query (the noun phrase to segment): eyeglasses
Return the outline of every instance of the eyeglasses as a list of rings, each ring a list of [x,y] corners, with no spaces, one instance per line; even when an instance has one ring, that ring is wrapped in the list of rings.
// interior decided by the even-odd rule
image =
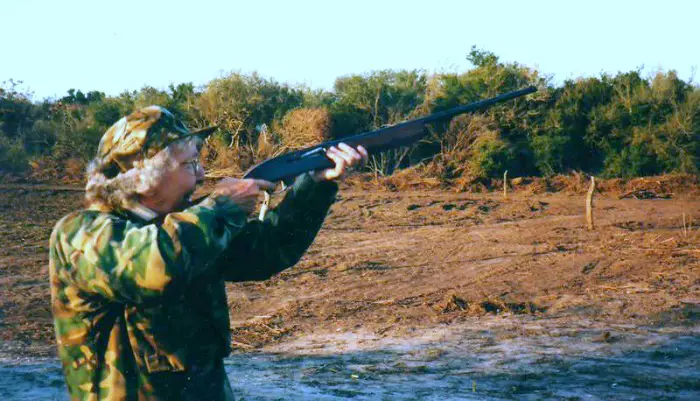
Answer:
[[[194,159],[182,163],[182,165],[187,167],[191,169],[192,171],[196,173],[198,169],[199,168],[203,169],[203,167],[199,159]]]

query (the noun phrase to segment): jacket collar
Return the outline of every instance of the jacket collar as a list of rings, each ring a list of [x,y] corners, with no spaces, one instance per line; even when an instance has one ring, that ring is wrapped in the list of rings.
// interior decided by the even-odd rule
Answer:
[[[99,204],[93,204],[88,207],[88,209],[113,214],[122,215],[128,218],[134,218],[143,221],[144,223],[148,223],[156,221],[158,217],[158,213],[140,203],[136,202],[124,209],[115,210],[105,205]]]
[[[128,208],[127,207],[127,211],[131,213],[145,222],[149,222],[157,218],[159,216],[156,212],[140,203],[135,203]]]

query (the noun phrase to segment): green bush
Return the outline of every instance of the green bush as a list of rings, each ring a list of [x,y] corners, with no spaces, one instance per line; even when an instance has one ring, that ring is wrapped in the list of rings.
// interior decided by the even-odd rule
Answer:
[[[494,133],[488,133],[477,138],[472,146],[471,157],[468,163],[471,177],[476,178],[487,178],[502,175],[505,170],[507,170],[512,158],[512,148]]]
[[[564,171],[569,164],[567,158],[570,157],[570,152],[573,150],[571,146],[571,137],[563,135],[553,136],[539,135],[541,136],[533,136],[531,144],[534,155],[535,164],[539,172],[545,176],[552,176],[559,172]]]
[[[385,153],[374,159],[375,171],[388,174],[395,169],[428,161],[441,179],[454,180],[459,175],[477,178],[500,177],[507,168],[510,175],[552,175],[576,171],[611,177],[624,177],[668,173],[700,174],[700,88],[679,78],[674,71],[660,72],[646,78],[639,70],[569,80],[555,86],[535,69],[512,62],[504,62],[491,52],[473,47],[466,57],[474,67],[461,72],[427,74],[420,70],[384,70],[338,77],[332,91],[295,87],[253,74],[229,73],[196,89],[192,83],[173,84],[164,89],[148,87],[110,97],[98,91],[69,90],[67,95],[57,100],[32,102],[30,95],[19,89],[21,83],[11,80],[0,85],[0,127],[3,168],[22,168],[28,158],[49,156],[55,160],[76,159],[84,161],[92,157],[101,136],[111,124],[137,107],[158,104],[170,109],[193,128],[216,124],[221,128],[207,146],[209,157],[223,167],[235,162],[241,170],[271,152],[269,145],[279,145],[285,115],[301,108],[328,110],[333,139],[371,130],[531,85],[540,88],[536,94],[497,105],[464,119],[465,126],[436,123],[428,127],[430,134],[424,140],[408,149]],[[309,142],[295,139],[293,130],[285,129],[285,142]],[[264,125],[274,130],[262,135]]]
[[[8,172],[21,172],[27,170],[29,166],[28,163],[29,158],[20,140],[7,138],[3,135],[0,135],[0,170]]]

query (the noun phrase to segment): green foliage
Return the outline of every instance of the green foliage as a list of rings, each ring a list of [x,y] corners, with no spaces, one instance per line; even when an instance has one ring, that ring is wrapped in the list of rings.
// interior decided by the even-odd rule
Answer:
[[[475,178],[482,178],[495,177],[503,174],[503,171],[507,170],[513,159],[513,148],[503,140],[493,133],[483,135],[476,139],[471,153],[471,157],[468,163],[469,167],[470,175]]]
[[[593,78],[588,78],[575,81],[566,81],[562,87],[554,90],[551,98],[547,105],[542,122],[533,133],[532,144],[538,170],[543,174],[547,175],[564,172],[568,170],[597,171],[603,163],[601,151],[601,138],[595,128],[600,122],[600,117],[595,114],[599,109],[599,105],[608,103],[613,95],[613,89],[604,76],[603,79]],[[607,138],[607,134],[602,137]]]
[[[92,103],[100,102],[105,99],[105,95],[103,92],[95,91],[89,91],[86,96],[82,91],[73,89],[68,89],[68,95],[61,98],[59,102],[64,104],[79,105],[86,105]]]
[[[10,139],[0,134],[0,171],[19,172],[26,170],[28,167],[28,156],[21,142],[16,139]]]
[[[20,81],[9,80],[0,84],[0,122],[2,129],[2,133],[9,138],[21,138],[24,133],[30,129],[35,119],[40,118],[38,111],[31,102],[30,95],[19,90],[19,86],[23,83]]]
[[[146,86],[139,91],[134,98],[134,108],[141,108],[153,105],[161,105],[166,108],[169,102],[170,104],[170,97],[167,92],[159,90],[150,86]]]
[[[497,176],[502,175],[494,170],[503,167],[515,175],[537,173],[533,152],[531,146],[531,137],[535,132],[534,128],[542,124],[546,102],[544,97],[548,96],[547,80],[539,76],[538,71],[513,63],[502,63],[493,53],[473,48],[467,58],[477,67],[460,74],[452,73],[436,74],[429,80],[424,102],[419,108],[425,113],[436,112],[532,85],[538,86],[541,92],[528,101],[521,99],[492,107],[484,112],[474,114],[487,116],[499,133],[497,137],[487,136],[490,140],[480,139],[479,148],[476,152],[478,160],[468,164],[471,171],[464,172],[474,177]],[[434,127],[434,141],[448,128],[444,124]],[[425,158],[426,154],[421,154],[421,158]]]
[[[335,93],[326,91],[321,89],[315,90],[308,88],[302,88],[303,98],[303,107],[312,109],[315,108],[329,108],[333,105],[336,100]]]
[[[383,70],[364,75],[354,75],[338,78],[334,84],[335,99],[330,108],[333,119],[333,136],[340,137],[378,128],[388,124],[394,124],[408,118],[422,102],[425,95],[427,83],[427,76],[420,70],[403,70],[399,71]]]
[[[51,152],[57,141],[56,130],[55,124],[49,118],[35,120],[30,130],[23,135],[22,139],[27,153],[33,155],[45,155]]]
[[[124,114],[128,113],[123,106],[118,100],[109,98],[102,102],[91,104],[88,109],[88,113],[99,127],[108,127],[121,118]]]
[[[94,156],[101,136],[108,126],[98,124],[90,113],[92,109],[87,106],[68,106],[66,107],[57,108],[52,111],[51,128],[55,135],[55,142],[51,154],[52,157],[58,160],[63,160],[73,158],[88,160]]]
[[[336,79],[334,90],[334,102],[329,105],[332,118],[332,136],[338,138],[375,129],[400,122],[407,119],[416,114],[418,106],[423,102],[427,85],[428,76],[420,70],[402,70],[398,71],[382,70],[363,75],[352,75]],[[392,150],[372,158],[371,164],[374,171],[382,175],[390,174],[398,167],[407,165],[412,153],[408,150]]]
[[[273,80],[269,80],[261,77],[255,73],[249,76],[238,73],[232,73],[224,77],[213,80],[207,84],[203,92],[193,99],[192,106],[192,113],[195,123],[199,125],[215,124],[220,127],[228,142],[242,146],[256,143],[259,129],[264,124],[271,127],[274,123],[279,123],[287,112],[302,105],[304,94],[301,89],[292,88],[285,84],[280,84]]]
[[[477,67],[461,74],[451,73],[433,75],[428,84],[424,107],[433,112],[454,107],[460,104],[468,103],[495,96],[502,93],[519,89],[529,85],[534,85],[542,87],[546,84],[546,80],[540,77],[537,71],[520,65],[516,63],[500,63],[494,54],[473,48],[468,58]]]
[[[10,80],[0,84],[0,169],[21,170],[29,158],[48,156],[56,160],[78,159],[85,161],[92,157],[101,136],[115,121],[139,107],[156,104],[166,107],[194,128],[215,124],[221,128],[210,143],[209,156],[223,167],[233,162],[242,170],[260,158],[298,142],[293,131],[306,132],[302,122],[309,120],[301,108],[323,112],[332,137],[336,138],[374,129],[531,85],[540,88],[536,94],[492,107],[454,123],[433,124],[429,129],[432,135],[412,148],[382,154],[374,163],[375,171],[385,175],[397,168],[432,160],[442,178],[470,177],[475,179],[498,177],[507,169],[510,175],[551,175],[576,171],[611,177],[630,177],[674,172],[700,174],[700,88],[679,78],[674,71],[661,72],[646,78],[638,71],[569,80],[556,87],[536,70],[513,62],[505,62],[492,52],[472,47],[466,57],[474,67],[464,72],[427,74],[420,70],[383,70],[337,78],[332,91],[293,87],[253,74],[229,73],[197,89],[192,83],[171,84],[165,90],[148,86],[116,96],[106,96],[103,92],[71,89],[60,99],[33,102],[30,94],[20,89],[21,82]],[[300,125],[283,124],[284,118],[293,110]],[[286,131],[263,133],[265,126]]]
[[[548,176],[554,175],[558,172],[564,171],[567,166],[567,155],[578,150],[572,144],[572,138],[568,136],[564,135],[555,136],[551,135],[539,135],[532,138],[531,144],[534,154],[534,158],[536,167],[541,174]]]
[[[494,66],[498,64],[499,59],[494,53],[482,49],[478,49],[476,46],[472,46],[471,50],[467,56],[467,60],[471,62],[474,66],[479,67],[485,67]]]

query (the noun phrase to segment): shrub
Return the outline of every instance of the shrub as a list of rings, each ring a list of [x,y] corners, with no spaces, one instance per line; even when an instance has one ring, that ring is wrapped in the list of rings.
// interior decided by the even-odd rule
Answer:
[[[10,139],[0,134],[0,170],[8,172],[19,172],[26,171],[29,166],[28,163],[28,156],[20,140],[16,139]]]
[[[276,131],[282,146],[288,149],[299,149],[325,141],[330,138],[332,123],[332,118],[330,112],[324,108],[317,108],[313,109],[305,108],[301,108],[290,111],[284,118]]]
[[[477,178],[484,178],[495,177],[503,174],[503,171],[507,170],[512,156],[512,151],[506,142],[502,140],[496,132],[491,131],[481,135],[475,140],[470,149],[470,159],[468,163],[470,176]]]

